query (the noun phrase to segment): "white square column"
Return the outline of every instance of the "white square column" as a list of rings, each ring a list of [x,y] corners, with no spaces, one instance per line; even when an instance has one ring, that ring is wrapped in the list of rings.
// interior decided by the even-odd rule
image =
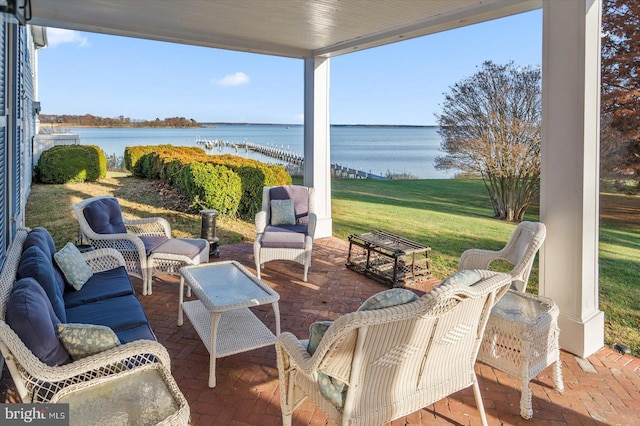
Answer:
[[[304,66],[304,185],[315,189],[314,208],[318,218],[315,234],[316,238],[330,237],[332,233],[331,200],[330,132],[329,117],[329,100],[330,62],[329,58],[316,57],[305,59]]]
[[[552,298],[560,308],[560,344],[563,349],[584,358],[594,353],[604,345],[604,314],[599,309],[598,284],[599,197],[600,40],[601,0],[543,0],[542,121],[542,158],[540,215],[547,228],[546,240],[540,254],[540,294]]]

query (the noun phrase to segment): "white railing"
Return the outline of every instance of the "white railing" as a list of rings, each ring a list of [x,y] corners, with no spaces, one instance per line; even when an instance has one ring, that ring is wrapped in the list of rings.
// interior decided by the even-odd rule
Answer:
[[[58,145],[69,145],[80,144],[80,134],[62,133],[60,134],[39,134],[34,137],[33,152],[33,166],[37,165],[40,156],[43,152],[52,147]]]

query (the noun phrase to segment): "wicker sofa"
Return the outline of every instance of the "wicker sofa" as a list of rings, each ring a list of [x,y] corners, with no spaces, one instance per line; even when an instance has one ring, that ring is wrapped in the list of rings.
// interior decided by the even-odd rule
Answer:
[[[188,423],[190,409],[170,373],[170,358],[165,348],[157,342],[144,311],[125,269],[122,255],[113,249],[101,249],[81,254],[93,274],[79,290],[69,286],[54,259],[55,247],[49,233],[43,228],[20,228],[8,250],[0,276],[0,348],[21,399],[26,403],[47,403],[65,399],[71,401],[79,394],[96,385],[103,385],[110,380],[115,384],[125,375],[129,381],[137,369],[146,371],[138,377],[149,377],[148,370],[161,379],[160,383],[175,406],[168,415],[170,424]],[[108,326],[120,341],[113,347],[82,357],[77,357],[74,352],[67,352],[62,337],[58,338],[61,323],[66,326],[78,324],[89,328],[93,325]],[[163,423],[167,414],[165,409],[162,419],[154,418],[153,423]],[[94,342],[89,339],[83,342],[89,346]],[[144,415],[150,415],[146,406]],[[102,407],[109,403],[102,401]]]

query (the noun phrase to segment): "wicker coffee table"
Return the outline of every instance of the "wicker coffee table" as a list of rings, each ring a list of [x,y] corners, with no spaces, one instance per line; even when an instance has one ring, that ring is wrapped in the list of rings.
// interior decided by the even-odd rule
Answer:
[[[213,388],[216,384],[215,370],[216,366],[216,359],[246,351],[274,344],[280,331],[280,322],[278,302],[279,295],[236,261],[226,261],[200,265],[183,267],[179,270],[182,276],[179,297],[178,327],[183,324],[183,311],[187,316],[210,353],[209,387]],[[249,307],[262,305],[272,303],[276,321],[276,335],[259,319],[250,311]],[[184,282],[189,285],[198,300],[184,302]]]

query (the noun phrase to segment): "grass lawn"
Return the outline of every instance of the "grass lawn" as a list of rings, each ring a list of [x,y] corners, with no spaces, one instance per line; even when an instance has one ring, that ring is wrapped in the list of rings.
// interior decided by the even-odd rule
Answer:
[[[495,220],[482,182],[474,180],[402,180],[386,181],[338,179],[332,181],[332,211],[334,236],[347,240],[350,234],[382,229],[431,246],[433,274],[440,279],[456,270],[459,257],[464,250],[474,247],[494,250],[502,248],[517,224]],[[69,206],[86,197],[109,194],[117,196],[126,216],[133,218],[161,216],[170,221],[176,237],[198,236],[200,232],[200,215],[189,212],[186,200],[169,187],[159,182],[144,181],[125,175],[110,172],[107,178],[95,183],[60,185],[33,185],[27,205],[27,227],[46,226],[52,234],[58,248],[77,237],[78,227]],[[631,348],[635,356],[640,356],[640,244],[640,197],[602,193],[601,199],[600,288],[600,307],[605,313],[605,344],[623,343]],[[217,222],[221,245],[252,240],[255,236],[253,222],[220,217]],[[536,262],[527,291],[537,293],[538,271]],[[529,209],[525,220],[539,220],[537,204]]]

